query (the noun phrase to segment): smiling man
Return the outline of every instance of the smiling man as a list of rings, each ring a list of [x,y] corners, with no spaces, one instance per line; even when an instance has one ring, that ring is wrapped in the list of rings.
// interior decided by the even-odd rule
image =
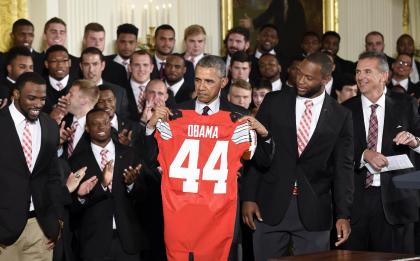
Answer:
[[[335,224],[338,234],[336,245],[340,245],[347,240],[350,233],[349,219],[352,202],[353,185],[352,158],[353,153],[352,124],[351,113],[326,94],[324,88],[332,72],[332,62],[324,53],[315,53],[306,57],[298,66],[296,89],[283,92],[271,92],[266,95],[256,117],[268,130],[270,139],[262,143],[275,142],[281,146],[274,146],[274,156],[270,167],[245,173],[242,194],[243,207],[242,216],[244,222],[254,230],[254,253],[257,261],[293,254],[298,255],[330,250],[330,231],[333,224],[334,212],[337,219]],[[293,253],[289,253],[291,240],[293,244]],[[331,209],[333,199],[335,211]]]

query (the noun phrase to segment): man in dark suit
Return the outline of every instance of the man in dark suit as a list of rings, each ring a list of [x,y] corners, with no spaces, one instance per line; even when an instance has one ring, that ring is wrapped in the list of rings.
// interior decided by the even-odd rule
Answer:
[[[46,113],[50,113],[52,110],[54,105],[56,105],[60,97],[67,95],[68,91],[76,79],[70,74],[71,66],[72,61],[67,50],[64,46],[60,45],[54,45],[46,50],[44,64],[47,71],[46,79],[47,83],[47,97],[45,105],[43,109]]]
[[[326,50],[332,54],[334,60],[335,68],[334,73],[336,74],[347,73],[354,73],[354,70],[355,66],[352,61],[345,60],[338,56],[339,47],[341,39],[340,35],[336,32],[332,31],[328,31],[323,34],[321,44],[321,49]]]
[[[395,59],[385,54],[384,51],[385,47],[384,38],[383,34],[377,31],[370,31],[365,37],[365,51],[372,52],[378,52],[383,53],[386,57],[389,67],[390,69]]]
[[[108,113],[99,109],[93,109],[86,115],[86,130],[89,134],[90,140],[88,147],[82,152],[71,158],[70,163],[72,170],[87,166],[85,179],[96,175],[99,182],[93,187],[89,194],[83,197],[78,196],[74,201],[80,209],[80,224],[78,228],[82,260],[103,260],[138,261],[140,241],[142,234],[133,203],[141,186],[138,176],[142,167],[139,163],[139,159],[131,149],[118,143],[114,143],[111,138],[111,123]]]
[[[242,51],[247,52],[247,51],[250,46],[250,33],[248,29],[241,27],[233,27],[228,31],[226,36],[224,40],[224,43],[226,51],[226,56],[222,58],[226,62],[226,67],[227,73],[229,69],[231,64],[231,58],[234,53],[238,51]]]
[[[0,240],[0,259],[9,261],[28,260],[51,260],[54,243],[59,239],[63,225],[63,217],[58,215],[62,212],[62,199],[66,196],[62,194],[60,178],[56,169],[57,153],[59,134],[57,124],[45,114],[41,112],[46,95],[46,84],[43,78],[34,72],[28,72],[21,75],[17,80],[14,92],[14,102],[8,107],[0,111],[0,121],[2,128],[0,138],[0,144],[3,149],[0,152],[0,183],[4,185],[0,191]],[[71,200],[68,193],[67,200]]]
[[[147,84],[150,82],[152,73],[154,68],[153,61],[151,54],[144,50],[138,50],[133,53],[130,59],[129,69],[130,73],[130,80],[129,87],[126,89],[128,101],[128,107],[130,115],[129,118],[134,121],[138,121],[143,111],[144,104],[144,94]]]
[[[174,98],[176,103],[181,103],[192,99],[192,94],[194,90],[194,85],[191,84],[185,81],[186,67],[186,62],[183,56],[179,54],[172,54],[167,56],[164,70],[165,82],[169,91]]]
[[[62,19],[57,17],[53,17],[46,22],[44,26],[44,31],[43,38],[45,42],[45,51],[40,54],[43,56],[44,64],[46,59],[47,59],[46,54],[46,50],[50,48],[51,46],[56,45],[66,46],[67,30],[66,23]],[[69,74],[70,74],[72,78],[77,79],[80,77],[79,58],[72,55],[68,53],[69,59],[71,62]],[[46,67],[45,73],[47,73],[47,69]]]
[[[260,107],[256,118],[267,128],[266,141],[259,142],[258,147],[274,143],[274,155],[270,164],[257,163],[258,168],[245,172],[242,194],[243,207],[242,214],[245,223],[254,230],[254,251],[256,260],[265,260],[289,254],[291,240],[295,255],[329,250],[330,232],[335,214],[338,237],[337,246],[346,241],[350,233],[349,217],[352,203],[353,183],[353,149],[352,118],[350,112],[337,104],[335,100],[325,94],[324,87],[332,72],[332,63],[324,53],[314,53],[305,58],[298,67],[297,85],[295,90],[268,93]],[[335,208],[333,213],[332,205],[334,201]],[[258,220],[254,223],[254,214]]]
[[[359,57],[356,70],[356,79],[361,95],[349,100],[343,104],[352,111],[354,122],[354,172],[354,181],[355,185],[354,202],[351,216],[352,234],[345,247],[351,250],[410,253],[414,253],[414,243],[413,224],[418,218],[418,210],[419,202],[417,191],[406,189],[397,189],[392,181],[393,177],[411,171],[409,170],[398,170],[381,173],[381,169],[389,164],[386,157],[404,154],[410,155],[411,148],[418,153],[420,152],[419,141],[415,136],[420,136],[420,119],[414,99],[408,96],[395,94],[385,95],[385,87],[388,77],[388,64],[384,54],[375,52],[364,52]],[[367,163],[373,168],[374,174],[366,169]]]
[[[415,47],[414,40],[411,36],[407,34],[403,34],[398,38],[397,43],[397,53],[400,54],[407,54],[412,57],[412,65],[410,74],[410,78],[413,83],[417,84],[420,80],[420,62],[416,61],[414,55],[415,57]]]
[[[10,34],[12,41],[12,47],[22,46],[27,48],[30,50],[33,62],[34,71],[41,75],[42,75],[43,71],[43,56],[32,48],[32,45],[34,37],[34,26],[29,20],[21,18],[17,20],[13,23],[12,30]]]
[[[387,87],[392,91],[397,92],[405,93],[420,99],[420,84],[415,84],[411,81],[410,76],[412,65],[412,57],[407,54],[399,54],[392,65],[392,77],[390,82]]]
[[[117,113],[123,117],[128,117],[129,114],[128,109],[128,101],[126,91],[123,87],[114,84],[103,80],[102,75],[104,75],[104,69],[106,65],[105,59],[102,53],[98,48],[92,47],[88,47],[82,51],[80,65],[84,79],[92,80],[97,86],[103,84],[105,84],[113,89],[117,100],[117,104],[116,109]]]
[[[6,73],[5,77],[2,77],[0,81],[1,97],[4,101],[4,99],[8,99],[8,103],[11,103],[11,98],[13,94],[14,85],[18,77],[25,72],[33,72],[33,62],[30,51],[24,47],[15,47],[10,49],[6,56]]]
[[[105,29],[101,24],[93,22],[86,25],[84,30],[83,43],[83,47],[86,48],[90,47],[94,47],[98,48],[102,52],[104,52],[105,44]],[[110,59],[105,63],[105,67],[103,71],[103,76],[104,80],[123,87],[128,86],[127,76],[127,72],[124,67],[120,64]]]
[[[130,63],[130,58],[133,53],[136,49],[137,45],[138,29],[135,25],[126,23],[118,26],[117,31],[117,35],[116,46],[117,54],[110,55],[105,57],[107,63],[113,61],[123,66],[126,71],[127,78],[128,80],[129,71],[128,67]]]
[[[160,79],[164,80],[164,69],[166,61],[167,56],[173,53],[175,45],[175,30],[171,25],[167,24],[162,24],[156,28],[154,37],[155,43],[155,53],[153,59],[154,66],[151,78],[154,79]],[[186,82],[189,84],[194,84],[194,65],[190,61],[186,61],[186,72],[184,77]]]

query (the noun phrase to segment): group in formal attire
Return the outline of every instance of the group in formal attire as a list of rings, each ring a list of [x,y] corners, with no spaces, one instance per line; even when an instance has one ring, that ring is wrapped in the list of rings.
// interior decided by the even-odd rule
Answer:
[[[0,180],[0,260],[90,261],[103,260],[196,260],[263,261],[284,256],[309,254],[336,249],[379,252],[420,253],[419,191],[397,188],[392,178],[420,168],[420,119],[418,106],[420,101],[420,63],[416,61],[414,39],[406,33],[396,40],[396,54],[391,57],[384,53],[384,37],[381,32],[371,31],[364,37],[365,49],[354,63],[338,55],[342,38],[337,32],[328,31],[321,35],[311,32],[299,32],[299,46],[290,46],[288,40],[291,18],[281,21],[274,15],[275,24],[262,24],[263,17],[273,16],[272,11],[282,7],[271,4],[265,13],[252,21],[248,17],[227,32],[224,41],[225,57],[206,53],[206,29],[198,24],[189,25],[184,32],[184,51],[175,53],[175,28],[169,24],[159,25],[153,34],[154,52],[137,48],[139,29],[134,24],[124,23],[116,28],[115,54],[105,55],[105,28],[95,21],[83,27],[83,49],[79,55],[71,54],[66,47],[67,24],[57,16],[46,21],[43,33],[44,48],[40,53],[33,49],[34,26],[28,19],[19,19],[12,25],[10,49],[0,55]],[[384,172],[389,156],[408,155],[415,168]],[[256,35],[255,49],[251,48],[251,33]],[[215,220],[197,219],[206,213]]]

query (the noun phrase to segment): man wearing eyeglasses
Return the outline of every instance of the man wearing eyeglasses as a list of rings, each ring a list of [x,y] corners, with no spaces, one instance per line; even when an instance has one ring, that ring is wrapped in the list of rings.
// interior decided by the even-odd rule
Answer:
[[[419,84],[414,84],[410,79],[410,74],[412,67],[412,57],[407,54],[399,54],[396,58],[392,65],[392,78],[388,86],[389,89],[393,92],[407,93],[408,94],[416,97],[417,99],[420,98],[420,92],[419,88],[420,88]]]
[[[44,65],[48,72],[48,75],[46,76],[47,88],[47,94],[46,101],[45,105],[43,109],[46,113],[50,113],[54,105],[57,104],[59,98],[67,94],[73,82],[77,76],[70,74],[70,70],[72,62],[69,54],[67,50],[64,46],[60,45],[53,45],[47,49],[45,57]]]

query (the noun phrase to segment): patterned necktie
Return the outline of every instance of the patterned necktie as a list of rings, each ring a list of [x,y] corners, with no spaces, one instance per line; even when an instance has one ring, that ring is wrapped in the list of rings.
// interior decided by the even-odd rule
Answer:
[[[164,73],[165,63],[167,62],[160,62],[160,65],[159,76],[161,80],[164,80],[165,76],[164,78]]]
[[[58,91],[60,91],[64,89],[64,88],[63,84],[61,82],[57,82],[56,87],[57,85]]]
[[[298,152],[299,156],[301,155],[309,141],[310,127],[311,129],[312,111],[313,103],[311,100],[307,100],[304,102],[305,106],[305,110],[301,117],[299,124],[299,127],[297,132],[297,136]],[[299,195],[299,190],[297,182],[295,180],[292,191],[292,195],[296,196]]]
[[[202,115],[206,116],[210,115],[207,113],[210,111],[210,107],[209,106],[205,106],[202,111]]]
[[[28,120],[25,120],[25,125],[23,130],[22,141],[22,146],[24,154],[28,168],[31,169],[32,165],[32,136],[30,130],[30,124]]]
[[[69,141],[68,139],[67,156],[69,159],[73,153],[74,149],[74,148],[76,144],[74,144],[75,138],[75,133],[79,125],[78,121],[74,121],[71,126],[71,129],[75,131],[71,134]]]
[[[305,104],[305,110],[300,120],[299,127],[297,132],[297,136],[298,152],[299,156],[301,155],[309,141],[312,115],[312,111],[311,110],[313,106],[313,102],[311,100],[307,100],[303,103]]]
[[[374,151],[377,151],[378,130],[378,121],[376,113],[376,110],[378,106],[377,104],[373,104],[369,107],[371,107],[371,113],[369,121],[369,125],[367,141],[367,149]],[[374,175],[368,171],[366,175],[366,180],[365,187],[367,188],[371,186],[373,182],[373,177]]]
[[[140,114],[143,110],[143,106],[142,103],[143,93],[145,89],[145,86],[141,85],[139,85],[139,94],[137,98],[138,110]]]

